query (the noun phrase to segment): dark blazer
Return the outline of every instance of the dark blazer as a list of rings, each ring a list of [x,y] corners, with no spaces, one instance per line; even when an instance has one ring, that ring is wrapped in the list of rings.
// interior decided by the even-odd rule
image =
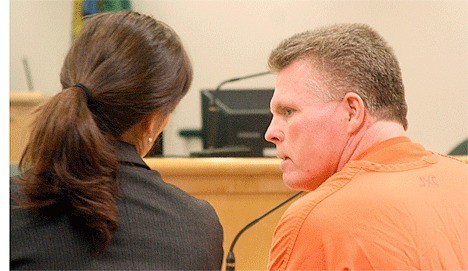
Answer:
[[[118,228],[110,244],[102,256],[93,256],[92,242],[83,230],[73,225],[66,215],[45,217],[27,209],[15,208],[16,203],[12,200],[10,212],[10,269],[68,269],[147,270],[221,270],[223,251],[222,245],[223,239],[222,227],[212,206],[207,202],[193,197],[173,185],[165,183],[158,172],[150,169],[140,157],[134,146],[123,142],[116,142],[119,153],[119,165],[118,176],[121,194],[118,204],[119,217]],[[15,183],[11,182],[11,194],[19,195]]]

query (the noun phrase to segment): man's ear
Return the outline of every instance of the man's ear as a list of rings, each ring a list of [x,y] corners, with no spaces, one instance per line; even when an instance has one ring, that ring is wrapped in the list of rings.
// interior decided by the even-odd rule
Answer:
[[[366,110],[364,103],[361,97],[357,94],[353,92],[348,92],[343,99],[344,106],[348,113],[347,131],[349,134],[353,134],[359,130],[363,125],[365,120]]]

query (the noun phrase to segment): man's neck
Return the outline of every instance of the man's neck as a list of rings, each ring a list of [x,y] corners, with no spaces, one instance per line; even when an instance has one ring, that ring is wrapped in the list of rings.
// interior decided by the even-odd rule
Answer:
[[[338,172],[343,168],[345,164],[354,159],[360,154],[368,149],[373,146],[379,143],[387,140],[393,138],[403,136],[407,136],[405,131],[402,125],[396,122],[388,121],[382,121],[377,120],[366,124],[355,134],[350,137],[341,157],[337,170]]]

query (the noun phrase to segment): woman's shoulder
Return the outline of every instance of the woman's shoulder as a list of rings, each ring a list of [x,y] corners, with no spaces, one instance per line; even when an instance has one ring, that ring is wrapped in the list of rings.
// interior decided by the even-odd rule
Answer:
[[[156,170],[150,170],[139,167],[127,168],[119,171],[118,180],[122,195],[124,198],[131,199],[131,198],[144,204],[163,206],[181,212],[186,212],[190,215],[199,216],[204,214],[207,215],[213,215],[215,212],[211,204],[204,200],[197,198],[180,188],[170,183],[165,182],[160,173]]]

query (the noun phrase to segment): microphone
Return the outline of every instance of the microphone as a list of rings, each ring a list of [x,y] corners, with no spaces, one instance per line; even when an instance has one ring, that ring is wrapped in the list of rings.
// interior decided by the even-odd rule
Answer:
[[[226,271],[235,271],[235,262],[234,247],[237,241],[242,234],[248,229],[254,225],[262,219],[270,214],[290,201],[300,195],[303,191],[299,191],[271,209],[262,215],[255,219],[250,222],[240,230],[234,238],[230,246],[229,251],[226,258]]]
[[[222,86],[228,83],[261,76],[266,75],[272,73],[268,71],[248,75],[239,77],[232,78],[221,82],[216,88],[213,93],[213,95],[209,105],[208,110],[210,113],[210,118],[208,130],[207,139],[208,152],[215,154],[227,154],[230,152],[236,152],[242,155],[242,152],[250,151],[250,149],[246,147],[235,147],[235,149],[223,150],[216,150],[216,143],[218,131],[217,130],[218,128],[219,110],[217,103],[217,98]]]
[[[31,71],[29,67],[29,64],[27,58],[23,58],[22,60],[23,64],[23,67],[25,71],[27,82],[28,87],[29,91],[33,91],[34,89],[31,73]]]
[[[248,75],[239,77],[233,78],[223,81],[218,85],[213,94],[213,96],[210,102],[210,106],[216,106],[216,102],[218,94],[222,86],[228,83],[246,79],[257,77],[265,75],[272,73],[268,71],[264,72],[262,72]]]

